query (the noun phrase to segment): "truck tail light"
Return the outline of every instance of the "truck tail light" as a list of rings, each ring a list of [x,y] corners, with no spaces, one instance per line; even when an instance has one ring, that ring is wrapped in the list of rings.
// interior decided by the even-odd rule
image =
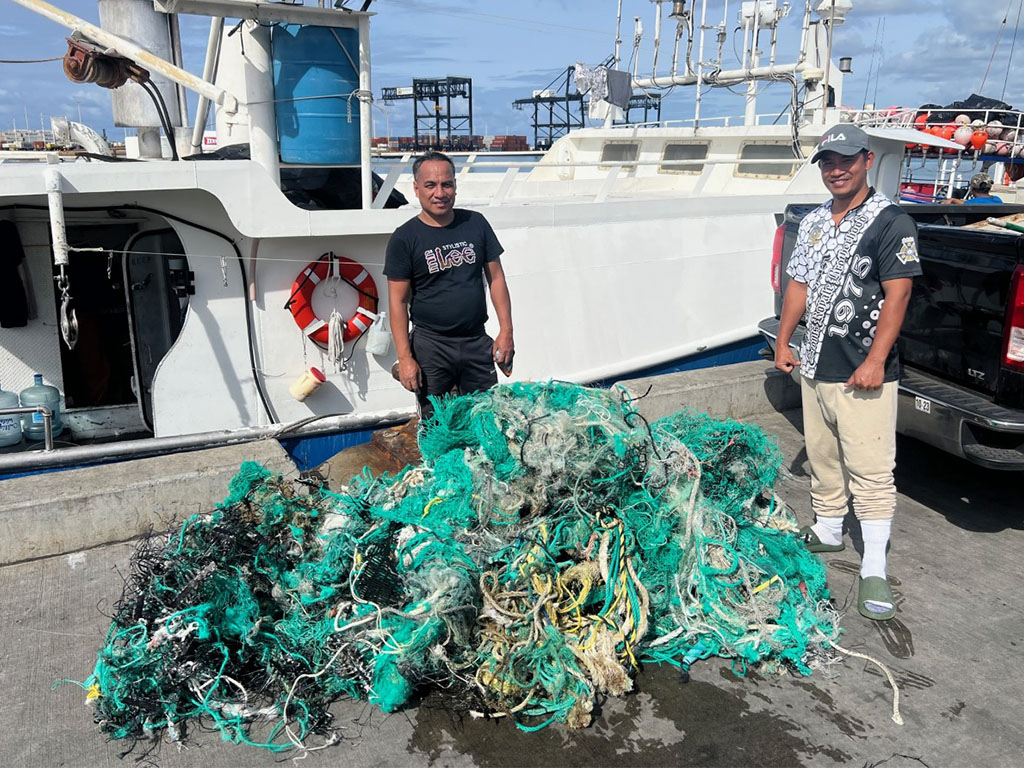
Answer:
[[[770,277],[772,289],[777,293],[781,293],[781,265],[783,246],[786,228],[785,224],[778,227],[775,233],[773,243],[771,266],[771,273]]]
[[[1016,268],[1012,278],[1006,320],[1004,327],[1004,336],[1003,363],[1004,367],[1014,370],[1024,372],[1024,264]]]

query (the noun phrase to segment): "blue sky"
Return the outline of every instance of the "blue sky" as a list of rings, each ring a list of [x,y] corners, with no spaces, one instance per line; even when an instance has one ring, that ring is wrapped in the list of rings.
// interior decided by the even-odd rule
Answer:
[[[515,3],[465,0],[378,0],[372,5],[373,87],[378,99],[381,86],[409,85],[414,77],[468,76],[473,78],[475,132],[532,134],[528,111],[514,111],[512,102],[546,86],[574,61],[595,65],[613,51],[616,0],[519,0]],[[876,94],[879,106],[950,102],[978,91],[998,37],[999,42],[983,94],[1004,100],[1024,109],[1024,82],[1012,77],[1024,62],[1024,33],[1013,43],[1021,0],[999,0],[989,4],[957,0],[856,0],[847,23],[836,32],[836,54],[853,56],[854,75],[847,77],[844,103],[859,107]],[[26,120],[35,129],[53,113],[77,119],[79,106],[85,123],[120,137],[110,115],[109,94],[96,86],[71,84],[63,75],[60,62],[40,64],[0,64],[0,128],[24,127]],[[45,58],[64,54],[64,29],[8,0],[0,0],[0,59]],[[651,70],[654,6],[650,0],[623,0],[623,56],[627,61],[632,49],[633,15],[641,16],[646,32],[639,56],[641,72]],[[204,17],[181,17],[186,68],[200,73],[209,20]],[[802,0],[794,0],[791,16],[782,23],[779,61],[795,57]],[[704,114],[742,114],[743,100],[720,88],[705,96]],[[690,118],[693,107],[693,88],[679,88],[665,102],[663,118]],[[412,103],[406,100],[389,107],[392,135],[412,133]],[[774,85],[763,92],[759,112],[780,111],[790,96],[783,85]],[[58,7],[98,23],[96,4],[91,0],[51,0]],[[666,3],[659,71],[664,72],[670,60],[674,25],[666,18],[670,4]],[[710,1],[709,24],[722,20],[722,2]],[[725,67],[735,66],[731,37],[725,48]],[[738,1],[729,2],[729,27],[735,27]],[[375,109],[377,134],[385,134],[384,114]]]

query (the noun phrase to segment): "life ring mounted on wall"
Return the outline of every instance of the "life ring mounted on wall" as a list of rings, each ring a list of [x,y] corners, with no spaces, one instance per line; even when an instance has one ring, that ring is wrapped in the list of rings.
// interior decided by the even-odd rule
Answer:
[[[343,325],[343,341],[347,343],[357,338],[369,328],[377,314],[379,298],[375,282],[367,270],[358,262],[330,251],[306,266],[295,278],[289,298],[285,305],[298,326],[310,340],[326,349],[329,342],[328,322],[316,316],[312,306],[312,296],[318,284],[331,276],[332,263],[336,270],[335,274],[357,291],[360,301],[355,312]]]

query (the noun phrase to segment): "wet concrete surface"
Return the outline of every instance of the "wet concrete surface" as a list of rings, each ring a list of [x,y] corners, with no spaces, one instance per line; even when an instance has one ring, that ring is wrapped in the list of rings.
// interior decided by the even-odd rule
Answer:
[[[308,755],[305,765],[591,766],[903,766],[1021,765],[1024,734],[1019,705],[1024,676],[1017,662],[1024,644],[1024,591],[1019,584],[1024,543],[1023,476],[981,469],[912,441],[900,442],[897,477],[900,497],[890,557],[890,575],[900,608],[895,620],[879,624],[859,617],[854,606],[859,540],[855,529],[846,551],[826,556],[830,587],[837,604],[844,610],[842,646],[883,660],[898,680],[904,726],[890,721],[892,691],[877,666],[849,657],[810,676],[734,674],[728,661],[710,660],[695,664],[685,685],[674,670],[649,666],[641,672],[631,695],[601,701],[593,726],[577,732],[556,726],[534,734],[520,732],[508,720],[483,720],[454,714],[436,693],[408,711],[388,716],[360,702],[338,702],[332,710],[343,729],[341,743]],[[132,547],[123,543],[0,569],[0,761],[5,765],[120,765],[141,763],[171,766],[268,766],[290,758],[223,742],[217,734],[195,732],[189,749],[162,742],[143,758],[141,748],[121,761],[124,743],[106,741],[92,723],[82,690],[70,683],[51,688],[60,679],[82,680],[90,674]],[[804,523],[810,521],[807,474],[797,411],[754,419],[779,438],[786,460],[777,490]]]

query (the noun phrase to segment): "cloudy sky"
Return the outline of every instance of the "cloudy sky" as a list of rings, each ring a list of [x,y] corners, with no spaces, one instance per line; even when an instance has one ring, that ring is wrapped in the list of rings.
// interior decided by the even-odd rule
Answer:
[[[468,76],[473,78],[475,132],[532,134],[529,111],[514,111],[512,102],[548,85],[574,61],[595,65],[613,52],[616,0],[519,0],[515,3],[473,0],[377,0],[372,7],[377,13],[371,25],[374,93],[379,97],[381,86],[409,85],[414,77]],[[854,9],[836,35],[835,54],[853,57],[854,73],[846,78],[844,104],[858,107],[877,98],[878,105],[916,106],[928,102],[945,104],[978,92],[1024,108],[1024,80],[1015,77],[1024,60],[1024,32],[1015,40],[1023,0],[853,0]],[[113,128],[108,93],[95,86],[71,84],[63,75],[59,61],[39,64],[0,64],[0,128],[39,126],[55,113],[77,119],[80,109],[83,121],[120,139],[121,130]],[[0,0],[0,60],[60,57],[66,50],[64,29],[8,0]],[[623,0],[623,59],[632,55],[633,15],[640,15],[646,32],[639,52],[640,72],[650,71],[655,7],[651,0]],[[191,16],[181,18],[187,69],[200,73],[209,20]],[[793,12],[780,29],[779,62],[795,58],[803,0],[793,0]],[[705,96],[703,113],[743,114],[742,100],[721,88]],[[693,108],[693,88],[679,88],[666,101],[663,118],[690,118]],[[411,134],[412,103],[405,100],[388,108],[391,134]],[[790,95],[783,85],[773,85],[762,94],[759,112],[782,110]],[[60,8],[98,23],[94,0],[50,0]],[[663,73],[670,59],[674,25],[667,20],[667,2],[659,69]],[[722,21],[722,1],[709,0],[709,24]],[[725,47],[724,68],[736,67],[731,37]],[[375,108],[376,134],[385,134],[385,115]],[[729,2],[728,26],[735,27],[738,2]]]

